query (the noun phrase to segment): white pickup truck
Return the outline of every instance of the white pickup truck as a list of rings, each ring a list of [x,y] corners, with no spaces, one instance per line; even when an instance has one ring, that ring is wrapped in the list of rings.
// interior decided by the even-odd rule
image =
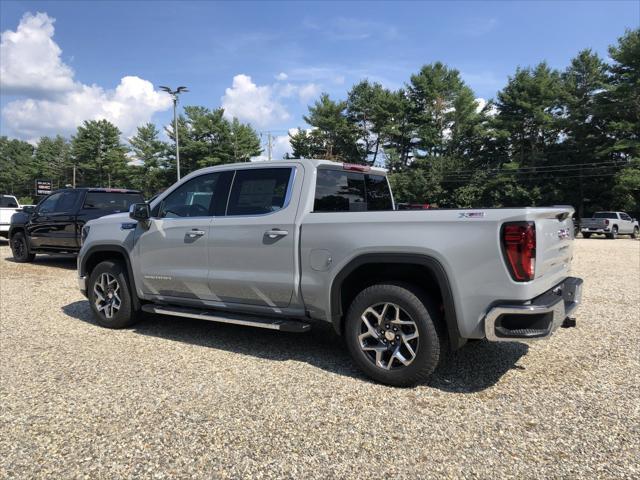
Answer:
[[[8,233],[10,225],[11,219],[14,213],[19,212],[22,208],[15,196],[9,195],[0,195],[0,237],[8,238]]]
[[[315,322],[329,322],[344,339],[356,364],[369,376],[388,385],[407,386],[426,380],[440,362],[445,348],[459,349],[468,339],[487,339],[491,341],[520,341],[549,337],[558,326],[574,326],[570,317],[580,301],[582,280],[568,275],[573,254],[572,207],[397,211],[384,170],[317,160],[295,160],[224,165],[195,171],[150,202],[133,204],[129,213],[110,215],[86,222],[82,232],[83,245],[78,257],[79,288],[88,298],[98,324],[112,329],[130,326],[144,312],[302,333]]]
[[[640,233],[640,228],[637,220],[632,218],[626,212],[604,211],[594,213],[593,217],[581,220],[581,233],[584,238],[589,238],[593,234],[604,234],[607,238],[614,239],[619,235],[629,235],[634,239],[638,237]]]

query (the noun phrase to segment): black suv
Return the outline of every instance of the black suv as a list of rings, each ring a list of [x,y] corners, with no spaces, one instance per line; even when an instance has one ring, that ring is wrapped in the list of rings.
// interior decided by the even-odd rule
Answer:
[[[37,253],[77,253],[81,246],[81,236],[82,228],[87,221],[114,213],[127,212],[131,204],[145,202],[142,193],[136,190],[101,188],[77,188],[58,190],[41,200],[36,207],[25,207],[22,212],[12,215],[9,231],[9,240],[14,260],[18,262],[31,262]]]

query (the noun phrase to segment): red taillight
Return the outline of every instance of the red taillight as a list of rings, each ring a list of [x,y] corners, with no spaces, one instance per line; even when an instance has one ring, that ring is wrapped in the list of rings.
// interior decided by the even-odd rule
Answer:
[[[520,282],[533,280],[535,273],[536,241],[535,224],[532,222],[515,222],[504,224],[502,228],[502,240],[504,255],[511,274],[513,279]]]
[[[608,219],[605,219],[605,225],[609,225],[609,223],[610,223]]]

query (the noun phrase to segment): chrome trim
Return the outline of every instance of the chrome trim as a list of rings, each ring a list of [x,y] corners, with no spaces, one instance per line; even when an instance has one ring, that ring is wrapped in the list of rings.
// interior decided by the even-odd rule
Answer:
[[[85,276],[79,276],[78,278],[77,276],[78,287],[81,292],[84,293],[86,292],[86,283],[87,277]]]
[[[571,279],[577,281],[573,289],[568,289],[560,294],[554,302],[543,305],[530,304],[518,305],[497,305],[490,309],[485,318],[484,323],[485,336],[487,340],[495,342],[507,342],[537,340],[547,338],[561,325],[564,320],[574,312],[581,302],[582,292],[582,280],[578,279]],[[495,326],[499,317],[506,314],[521,316],[553,313],[552,326],[545,335],[530,338],[522,337],[501,337],[496,335]],[[568,279],[561,284],[550,290],[555,291],[563,288]]]

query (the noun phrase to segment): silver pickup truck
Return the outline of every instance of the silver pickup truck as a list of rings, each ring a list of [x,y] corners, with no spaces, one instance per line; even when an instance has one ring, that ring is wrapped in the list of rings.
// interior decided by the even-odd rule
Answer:
[[[634,219],[624,212],[604,211],[599,212],[595,212],[591,218],[582,219],[580,227],[583,238],[589,238],[594,234],[604,234],[607,238],[614,239],[621,235],[629,235],[634,239],[640,235],[640,228],[637,220]]]
[[[112,215],[89,221],[82,230],[83,245],[78,257],[79,287],[89,300],[98,324],[112,329],[132,326],[141,311],[293,332],[305,332],[316,322],[329,322],[343,337],[356,364],[369,376],[382,383],[403,387],[427,380],[447,350],[460,348],[467,340],[518,341],[548,337],[557,327],[574,324],[570,316],[580,301],[582,280],[568,276],[573,253],[572,207],[502,209],[397,211],[384,170],[320,160],[294,160],[226,165],[199,170],[182,179],[150,203],[133,204],[129,214]]]

